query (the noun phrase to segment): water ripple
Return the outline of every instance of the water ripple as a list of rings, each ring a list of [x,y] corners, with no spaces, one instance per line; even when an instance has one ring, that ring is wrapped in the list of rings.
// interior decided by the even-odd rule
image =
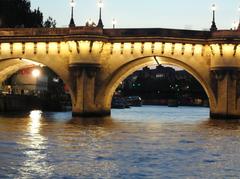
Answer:
[[[4,116],[0,117],[0,178],[64,178],[69,179],[74,178],[169,178],[238,178],[240,175],[240,159],[240,124],[237,120],[232,122],[226,121],[211,121],[207,119],[210,110],[206,108],[192,108],[186,107],[174,108],[150,106],[145,106],[140,108],[134,108],[123,110],[113,110],[113,118],[93,118],[89,119],[79,118],[72,118],[70,113],[41,113],[41,111],[34,111],[30,116],[26,115],[16,116]]]

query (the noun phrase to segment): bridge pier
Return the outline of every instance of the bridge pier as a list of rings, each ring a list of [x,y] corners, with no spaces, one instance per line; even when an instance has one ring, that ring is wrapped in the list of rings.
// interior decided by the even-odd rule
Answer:
[[[97,73],[98,72],[100,68],[98,64],[71,64],[70,67],[70,71],[71,75],[73,92],[72,103],[72,115],[74,116],[87,117],[106,116],[110,115],[110,111],[104,111],[98,108],[95,102],[95,89],[96,91],[95,84],[95,80]]]
[[[218,67],[216,68],[212,68],[211,71],[211,82],[212,88],[216,98],[216,106],[212,107],[211,108],[210,117],[214,119],[240,119],[240,81],[239,83],[240,75],[240,68],[234,67]]]

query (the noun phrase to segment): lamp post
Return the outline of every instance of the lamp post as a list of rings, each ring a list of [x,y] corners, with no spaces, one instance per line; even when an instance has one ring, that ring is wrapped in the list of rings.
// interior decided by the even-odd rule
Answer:
[[[238,8],[238,14],[239,18],[238,16],[239,19],[238,22],[239,20],[238,24],[237,28],[236,26],[238,32],[239,30],[240,32],[240,5]]]
[[[212,24],[210,30],[210,31],[214,32],[212,31],[217,31],[217,28],[215,20],[215,18],[216,6],[214,3],[212,6],[213,17]]]
[[[98,0],[99,14],[99,19],[97,27],[103,28],[104,26],[102,20],[102,12],[103,4],[103,0]]]
[[[95,27],[96,25],[90,17],[87,22],[87,26],[91,27]]]
[[[234,30],[238,30],[237,29],[238,26],[237,21],[234,21],[232,25],[232,29]]]
[[[75,27],[75,24],[73,16],[73,12],[75,5],[75,0],[70,0],[71,12],[71,18],[70,22],[69,27]]]
[[[89,26],[92,26],[93,22],[93,21],[90,17],[88,21]]]
[[[117,28],[116,27],[117,22],[115,18],[113,18],[112,21],[113,29]]]

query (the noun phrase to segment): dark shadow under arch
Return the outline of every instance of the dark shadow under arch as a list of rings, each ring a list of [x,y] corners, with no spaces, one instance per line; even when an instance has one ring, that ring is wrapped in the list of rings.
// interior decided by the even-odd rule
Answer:
[[[63,81],[69,88],[69,92],[73,103],[73,92],[69,83],[68,76],[68,75],[65,76],[61,75],[60,70],[59,71],[55,69],[54,69],[46,63],[42,62],[38,60],[29,59],[25,59],[29,61],[29,63],[25,62],[27,61],[21,60],[24,58],[7,58],[5,59],[1,59],[0,61],[0,78],[1,82],[2,82],[7,79],[7,78],[11,76],[18,71],[27,67],[33,66],[33,63],[31,66],[31,61],[34,63],[38,63],[43,65],[47,67],[51,70],[63,80]],[[14,63],[8,63],[12,61],[14,61]],[[5,70],[8,68],[9,68],[9,70]],[[1,73],[2,71],[2,75],[1,77]],[[1,67],[5,67],[3,68],[1,68]]]
[[[115,71],[111,78],[109,80],[106,85],[106,87],[101,90],[100,91],[101,97],[98,97],[97,100],[104,100],[106,105],[105,108],[110,109],[111,107],[111,101],[114,93],[120,82],[127,78],[129,75],[141,68],[149,65],[156,64],[154,56],[147,56],[139,58],[138,58],[131,61],[125,64]],[[177,59],[172,58],[163,56],[156,56],[156,58],[158,58],[159,63],[163,65],[171,65],[179,67],[185,70],[193,76],[201,85],[205,91],[209,99],[210,108],[216,105],[216,100],[213,92],[210,85],[207,80],[192,67],[189,65]]]

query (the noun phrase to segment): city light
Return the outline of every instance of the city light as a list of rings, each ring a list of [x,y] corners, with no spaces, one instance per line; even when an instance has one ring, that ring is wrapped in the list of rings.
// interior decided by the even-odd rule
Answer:
[[[41,73],[39,69],[34,69],[32,72],[32,76],[36,78],[38,78],[39,77]]]

